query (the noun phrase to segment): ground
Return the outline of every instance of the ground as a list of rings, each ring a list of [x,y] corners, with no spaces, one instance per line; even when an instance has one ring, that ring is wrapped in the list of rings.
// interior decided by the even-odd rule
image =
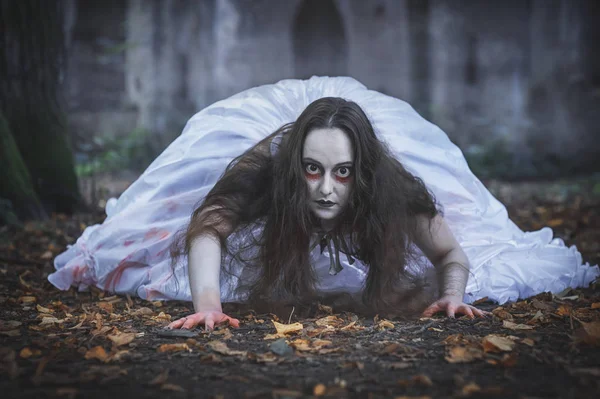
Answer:
[[[406,321],[367,318],[317,305],[307,313],[298,310],[283,318],[234,307],[226,309],[242,321],[240,329],[220,328],[210,333],[199,330],[170,333],[162,328],[170,320],[190,313],[190,304],[178,302],[149,302],[92,290],[88,292],[58,291],[46,281],[55,255],[76,239],[86,225],[103,220],[100,215],[88,214],[69,217],[58,215],[46,223],[29,223],[21,228],[0,226],[0,389],[3,397],[36,398],[54,397],[75,398],[133,397],[164,398],[201,397],[230,398],[364,397],[371,398],[416,397],[469,397],[572,398],[599,397],[600,383],[600,287],[546,294],[502,306],[483,300],[478,306],[495,314],[487,319],[450,319],[439,317]],[[525,231],[549,226],[570,245],[576,244],[586,262],[600,264],[600,195],[596,185],[586,180],[532,184],[485,183],[508,207],[511,218]]]

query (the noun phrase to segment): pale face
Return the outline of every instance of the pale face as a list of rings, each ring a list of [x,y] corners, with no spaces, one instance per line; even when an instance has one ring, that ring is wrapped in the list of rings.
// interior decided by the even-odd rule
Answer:
[[[310,208],[321,221],[323,228],[330,229],[334,226],[336,218],[341,214],[348,203],[354,179],[353,150],[351,142],[347,135],[339,129],[335,128],[314,129],[307,134],[304,144],[302,158],[304,173],[310,192]]]

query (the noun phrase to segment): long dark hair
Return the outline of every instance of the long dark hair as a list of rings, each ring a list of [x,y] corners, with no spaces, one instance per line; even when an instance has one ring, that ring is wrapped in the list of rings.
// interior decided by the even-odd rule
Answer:
[[[335,97],[325,97],[312,102],[293,123],[287,124],[232,161],[220,179],[192,215],[190,224],[172,246],[173,259],[188,254],[193,240],[204,233],[218,238],[224,255],[230,255],[232,262],[222,262],[222,272],[230,273],[233,262],[243,263],[246,278],[241,278],[237,289],[246,294],[249,302],[280,301],[302,302],[315,297],[316,276],[310,263],[309,246],[318,221],[309,208],[309,192],[303,171],[302,154],[305,138],[310,131],[321,128],[339,128],[349,137],[354,150],[354,182],[349,203],[332,233],[339,241],[346,239],[349,254],[369,266],[363,293],[363,303],[376,312],[388,312],[414,302],[415,295],[423,292],[420,280],[405,267],[413,258],[412,243],[416,233],[418,215],[425,215],[431,220],[438,212],[435,200],[422,181],[406,170],[383,142],[378,139],[368,117],[356,103]],[[270,153],[271,140],[278,135],[283,136],[276,152]],[[226,239],[234,229],[236,240]],[[255,249],[251,256],[245,256],[249,248]],[[245,243],[233,247],[232,242]]]

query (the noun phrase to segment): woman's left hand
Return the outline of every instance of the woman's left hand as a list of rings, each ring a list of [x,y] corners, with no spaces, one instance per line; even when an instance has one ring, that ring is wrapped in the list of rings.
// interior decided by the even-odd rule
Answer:
[[[471,318],[480,317],[485,317],[491,313],[483,311],[473,306],[464,303],[461,298],[456,296],[446,295],[436,301],[428,307],[425,310],[422,314],[423,317],[430,317],[439,312],[445,312],[448,317],[454,318],[456,313],[466,315]]]

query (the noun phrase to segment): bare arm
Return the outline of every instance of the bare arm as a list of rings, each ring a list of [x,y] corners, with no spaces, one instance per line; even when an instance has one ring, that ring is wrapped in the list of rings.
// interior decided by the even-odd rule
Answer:
[[[188,259],[188,272],[193,305],[196,313],[175,321],[168,328],[192,328],[199,324],[204,324],[207,329],[212,329],[215,324],[227,322],[235,326],[239,325],[239,321],[231,318],[222,312],[220,285],[220,274],[222,250],[221,245],[236,228],[237,214],[230,208],[218,203],[228,203],[221,200],[233,192],[227,191],[219,193],[217,186],[227,180],[227,176],[231,177],[240,172],[252,173],[257,164],[256,160],[270,158],[270,144],[275,132],[257,144],[237,159],[209,194],[208,199],[213,193],[212,204],[206,200],[203,206],[194,213],[188,232],[194,232],[189,246]],[[235,206],[245,207],[243,201]],[[252,152],[260,157],[252,157]],[[239,197],[244,199],[244,194]]]
[[[437,269],[440,282],[440,292],[441,298],[425,310],[424,315],[430,316],[439,311],[445,311],[452,318],[455,312],[460,312],[472,316],[482,316],[486,313],[476,308],[462,303],[469,274],[469,260],[441,215],[437,215],[431,220],[424,216],[418,216],[418,231],[416,243],[423,252]]]

